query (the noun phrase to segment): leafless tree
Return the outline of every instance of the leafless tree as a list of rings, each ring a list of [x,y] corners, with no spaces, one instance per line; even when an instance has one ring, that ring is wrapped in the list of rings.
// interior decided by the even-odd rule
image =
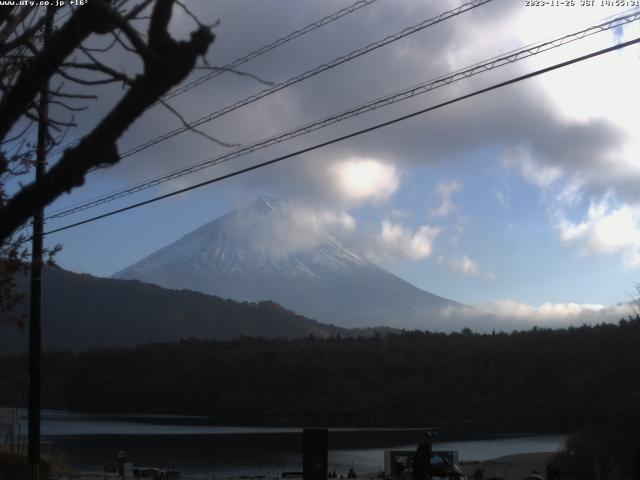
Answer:
[[[116,142],[146,109],[161,102],[162,96],[179,83],[196,67],[199,59],[203,59],[214,39],[213,26],[202,25],[179,0],[89,0],[62,7],[0,6],[0,318],[6,318],[21,300],[14,290],[13,277],[24,267],[27,251],[21,242],[25,239],[17,230],[29,221],[37,210],[49,204],[62,194],[84,183],[86,174],[93,169],[118,163],[119,156]],[[46,95],[56,114],[44,119],[48,128],[48,147],[52,148],[63,140],[66,133],[75,127],[74,115],[92,106],[98,87],[107,84],[122,84],[122,96],[82,137],[80,141],[67,148],[47,170],[42,181],[36,184],[30,174],[34,164],[33,136],[39,120],[38,99],[41,94]],[[196,22],[188,40],[174,40],[168,30],[174,7],[183,9]],[[133,57],[140,66],[135,72],[125,71],[114,60],[114,51]],[[44,26],[50,20],[54,26],[45,39]],[[175,115],[180,114],[165,104]]]

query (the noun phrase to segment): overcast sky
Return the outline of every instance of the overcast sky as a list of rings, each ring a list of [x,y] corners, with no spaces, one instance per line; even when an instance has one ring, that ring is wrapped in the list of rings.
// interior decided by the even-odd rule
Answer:
[[[640,133],[640,48],[634,46],[526,81],[190,193],[49,237],[46,242],[65,245],[57,260],[65,268],[106,277],[220,215],[262,196],[281,198],[315,222],[298,222],[286,235],[308,243],[307,227],[342,235],[384,267],[421,288],[498,315],[534,316],[549,321],[607,312],[609,320],[621,314],[608,307],[627,300],[640,276]],[[225,141],[245,145],[515,49],[589,26],[625,9],[597,6],[527,7],[524,0],[496,0],[267,97],[201,127],[205,132]],[[450,0],[380,0],[250,62],[239,69],[277,83],[463,3]],[[640,36],[640,26],[637,22],[488,73],[482,74],[184,178],[108,205],[109,209],[169,191],[399,116],[554,63]],[[186,2],[204,24],[221,20],[207,61],[219,66],[352,3],[344,0],[222,0]],[[194,133],[185,133],[122,161],[120,165],[90,175],[85,186],[58,200],[51,211],[229,151]],[[225,74],[169,101],[190,121],[266,88],[250,77]],[[119,144],[122,151],[181,125],[165,108],[154,108],[136,123]],[[98,105],[84,117],[86,126],[122,92],[115,88],[104,91]],[[172,28],[178,37],[195,28],[192,19],[176,8]],[[90,216],[86,213],[52,223],[50,228]]]

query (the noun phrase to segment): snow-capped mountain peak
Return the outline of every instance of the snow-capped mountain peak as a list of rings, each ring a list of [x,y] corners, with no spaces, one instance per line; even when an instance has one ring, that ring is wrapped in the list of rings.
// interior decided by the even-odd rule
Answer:
[[[345,246],[334,232],[348,228],[352,219],[331,211],[317,212],[269,198],[262,199],[233,211],[206,224],[114,275],[115,278],[136,279],[175,289],[189,289],[239,300],[273,300],[299,313],[321,321],[346,326],[371,326],[375,325],[414,326],[423,322],[429,311],[455,303],[419,289],[378,267],[353,248]]]

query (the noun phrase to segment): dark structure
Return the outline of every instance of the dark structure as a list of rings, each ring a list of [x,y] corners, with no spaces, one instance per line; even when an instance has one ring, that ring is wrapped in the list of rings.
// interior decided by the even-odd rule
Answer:
[[[427,436],[423,442],[418,445],[413,460],[413,472],[414,480],[429,480],[431,473],[432,440],[430,436]]]
[[[303,480],[326,480],[328,476],[328,429],[305,429],[303,432]]]

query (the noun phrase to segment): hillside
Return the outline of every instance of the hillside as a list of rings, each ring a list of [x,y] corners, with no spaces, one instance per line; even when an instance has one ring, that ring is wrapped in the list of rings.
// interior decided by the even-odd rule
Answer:
[[[241,303],[187,290],[170,290],[142,282],[100,278],[55,268],[45,270],[43,293],[43,349],[48,350],[86,350],[94,348],[126,347],[155,342],[166,342],[189,338],[210,339],[232,339],[243,335],[272,338],[280,337],[289,338],[310,336],[323,337],[343,333],[343,329],[319,323],[296,314],[272,302]],[[27,335],[11,326],[0,324],[0,353],[14,353],[26,350]]]

